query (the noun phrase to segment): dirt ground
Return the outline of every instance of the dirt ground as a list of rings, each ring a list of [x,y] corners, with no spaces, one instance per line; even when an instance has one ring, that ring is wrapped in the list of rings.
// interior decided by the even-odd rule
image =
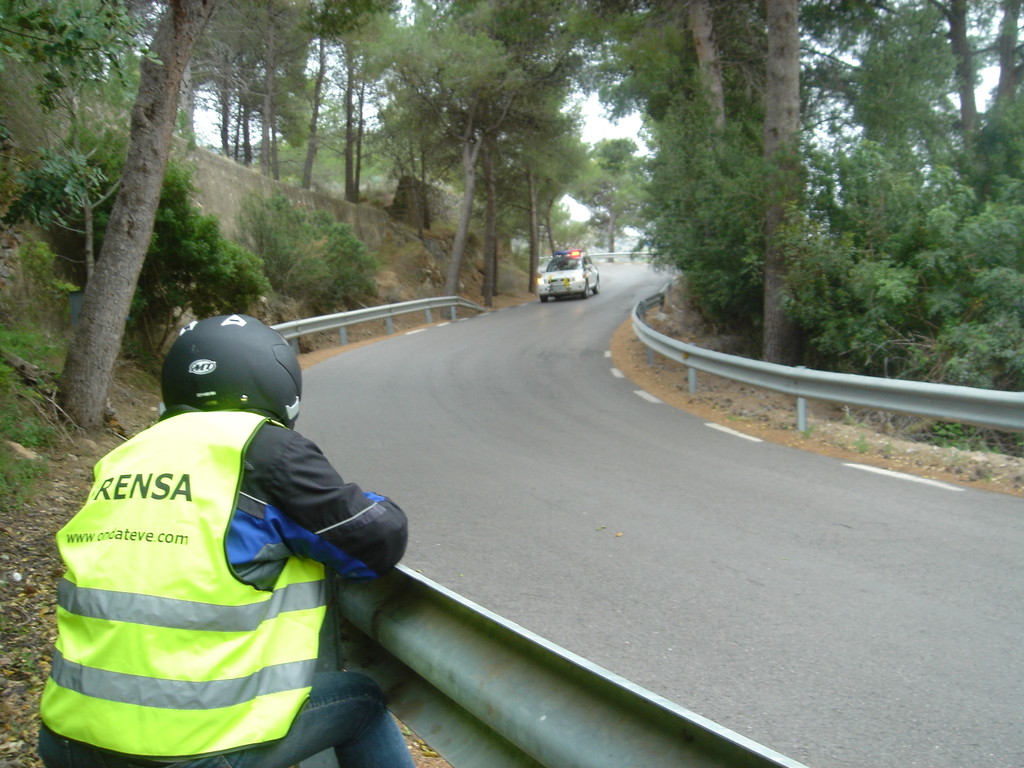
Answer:
[[[97,459],[127,437],[149,426],[156,418],[157,398],[152,389],[130,383],[139,378],[129,369],[120,370],[111,397],[118,418],[103,433],[89,437],[74,435],[47,455],[36,457],[48,467],[47,487],[24,509],[0,516],[0,768],[40,768],[35,752],[38,698],[49,670],[49,656],[55,636],[55,590],[63,571],[52,539],[57,529],[77,510],[91,483],[91,468]],[[823,404],[809,404],[810,428],[805,435],[796,431],[795,405],[789,398],[701,373],[697,393],[689,394],[683,366],[659,357],[649,366],[645,347],[635,336],[626,318],[609,343],[614,365],[639,387],[669,405],[691,412],[699,417],[766,440],[859,463],[999,493],[1024,497],[1024,460],[1000,455],[926,446],[899,437],[888,422]],[[336,347],[336,335],[304,342],[303,368],[383,337],[384,327],[352,329],[349,346]],[[406,737],[417,768],[448,768],[448,763],[406,728]],[[537,300],[525,294],[496,297],[494,309]],[[669,314],[652,317],[652,323],[666,333],[679,322]],[[423,323],[421,315],[396,318],[396,333]]]

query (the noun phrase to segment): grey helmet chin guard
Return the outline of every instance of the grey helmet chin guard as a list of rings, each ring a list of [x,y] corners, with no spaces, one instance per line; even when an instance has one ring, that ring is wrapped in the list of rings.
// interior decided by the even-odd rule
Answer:
[[[298,416],[301,397],[301,370],[295,353],[281,334],[251,316],[234,314],[213,317],[193,322],[181,330],[164,361],[161,381],[164,406],[168,409],[211,411],[242,410],[267,415],[292,429]]]

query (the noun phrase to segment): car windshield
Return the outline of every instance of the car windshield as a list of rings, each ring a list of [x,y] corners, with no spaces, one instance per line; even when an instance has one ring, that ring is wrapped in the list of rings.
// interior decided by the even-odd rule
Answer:
[[[556,256],[548,264],[546,271],[550,272],[575,269],[580,268],[581,264],[580,260],[562,256]]]

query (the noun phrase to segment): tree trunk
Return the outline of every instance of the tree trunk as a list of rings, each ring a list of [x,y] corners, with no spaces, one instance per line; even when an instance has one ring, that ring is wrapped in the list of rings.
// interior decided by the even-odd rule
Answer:
[[[480,99],[477,93],[467,114],[467,119],[462,137],[462,159],[464,179],[464,190],[460,210],[460,216],[446,277],[445,295],[456,295],[458,291],[460,270],[468,237],[471,220],[476,179],[476,164],[484,137],[478,134],[474,118]]]
[[[493,298],[495,294],[496,274],[497,230],[496,223],[496,194],[493,163],[493,142],[485,142],[482,151],[482,166],[486,198],[485,203],[484,239],[483,247],[484,266],[482,294],[485,307],[493,307]]]
[[[725,127],[725,118],[724,91],[721,64],[714,36],[714,31],[709,0],[691,0],[689,7],[689,23],[691,28],[703,83],[709,94],[716,128],[720,130]]]
[[[365,90],[366,86],[362,76],[360,76],[357,107],[357,126],[355,148],[355,165],[353,189],[355,197],[351,202],[358,202],[361,185],[362,148],[365,131]]]
[[[322,36],[318,39],[318,65],[315,79],[307,149],[303,172],[302,185],[304,189],[311,189],[313,168],[318,149],[318,120],[323,90],[323,85],[327,68],[326,44]]]
[[[461,266],[467,241],[472,214],[476,177],[476,163],[482,140],[470,138],[464,141],[462,149],[462,156],[464,179],[464,190],[460,208],[460,216],[445,282],[445,295],[456,295],[458,291]]]
[[[262,102],[260,163],[261,173],[266,176],[271,176],[272,139],[271,135],[274,122],[274,94],[276,87],[275,19],[273,5],[273,0],[267,0],[267,58],[265,64],[264,93]]]
[[[224,86],[219,86],[218,91],[220,114],[220,136],[223,155],[226,157],[233,157],[237,162],[237,142],[236,145],[236,150],[233,155],[231,151],[230,134],[230,118],[231,108],[230,91]]]
[[[270,147],[270,154],[271,176],[276,181],[280,181],[280,170],[278,158],[279,135],[274,127],[276,123],[276,98],[272,108],[272,114],[275,116],[271,126],[270,135],[271,140]]]
[[[529,197],[529,262],[527,291],[536,295],[537,291],[536,273],[539,265],[539,237],[538,192],[535,178],[532,169],[527,169],[527,182]]]
[[[1021,0],[1004,0],[1003,7],[1003,13],[997,46],[999,58],[999,77],[997,89],[997,103],[1009,103],[1015,100],[1020,75],[1020,71],[1017,64],[1017,51],[1019,20]]]
[[[800,357],[800,339],[798,326],[784,312],[782,303],[787,271],[785,253],[776,244],[776,235],[784,221],[786,206],[800,197],[798,140],[800,124],[798,0],[766,0],[768,37],[767,44],[764,141],[766,157],[772,176],[767,186],[769,190],[765,218],[766,255],[764,269],[764,322],[763,355],[765,361],[789,365],[798,364]]]
[[[970,141],[978,126],[978,116],[975,93],[973,52],[970,45],[967,14],[968,0],[951,0],[947,15],[950,28],[949,37],[953,54],[956,62],[956,78],[960,102],[961,126],[966,140]]]
[[[94,205],[87,199],[83,205],[84,250],[85,256],[86,278],[86,285],[91,281],[95,267],[95,237],[94,214]]]
[[[195,133],[195,93],[191,67],[191,58],[185,68],[181,88],[181,110],[185,116],[185,130],[190,137],[194,137]]]
[[[553,238],[553,229],[551,219],[551,213],[554,207],[554,199],[549,199],[544,214],[544,218],[546,230],[546,235],[548,243],[548,253],[549,255],[555,251],[555,244]]]
[[[95,429],[102,425],[107,399],[131,301],[150,241],[176,117],[181,80],[194,44],[211,13],[216,0],[170,0],[153,40],[154,60],[142,59],[139,90],[131,118],[131,131],[124,171],[93,278],[86,287],[81,315],[72,338],[60,383],[59,401],[70,418],[82,428]]]
[[[416,173],[417,203],[419,207],[419,213],[417,217],[418,227],[418,236],[422,240],[424,236],[424,231],[430,229],[432,225],[432,219],[430,205],[429,185],[426,177],[427,173],[427,152],[425,147],[421,146],[419,153],[419,168]]]
[[[240,121],[242,148],[242,161],[245,166],[250,167],[253,165],[254,156],[252,142],[250,121],[251,113],[247,108],[243,113],[240,105]],[[239,151],[236,148],[236,160]]]
[[[345,146],[344,150],[345,168],[345,199],[350,202],[358,202],[358,192],[355,186],[355,145],[356,139],[354,94],[355,82],[355,69],[351,53],[346,51],[345,119]]]

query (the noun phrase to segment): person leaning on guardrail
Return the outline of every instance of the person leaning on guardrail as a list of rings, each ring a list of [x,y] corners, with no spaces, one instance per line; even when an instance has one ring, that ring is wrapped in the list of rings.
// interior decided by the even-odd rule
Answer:
[[[67,572],[58,589],[58,637],[41,705],[40,754],[47,768],[120,768],[174,764],[191,768],[285,768],[332,746],[345,768],[413,767],[403,736],[385,708],[381,689],[366,676],[342,671],[315,674],[320,628],[325,615],[325,564],[352,580],[372,579],[391,569],[405,553],[407,517],[394,501],[344,481],[317,446],[293,430],[301,401],[301,371],[293,350],[281,335],[250,316],[234,315],[203,319],[184,328],[163,362],[163,414],[158,422],[100,459],[94,471],[95,482],[83,507],[56,535]]]

